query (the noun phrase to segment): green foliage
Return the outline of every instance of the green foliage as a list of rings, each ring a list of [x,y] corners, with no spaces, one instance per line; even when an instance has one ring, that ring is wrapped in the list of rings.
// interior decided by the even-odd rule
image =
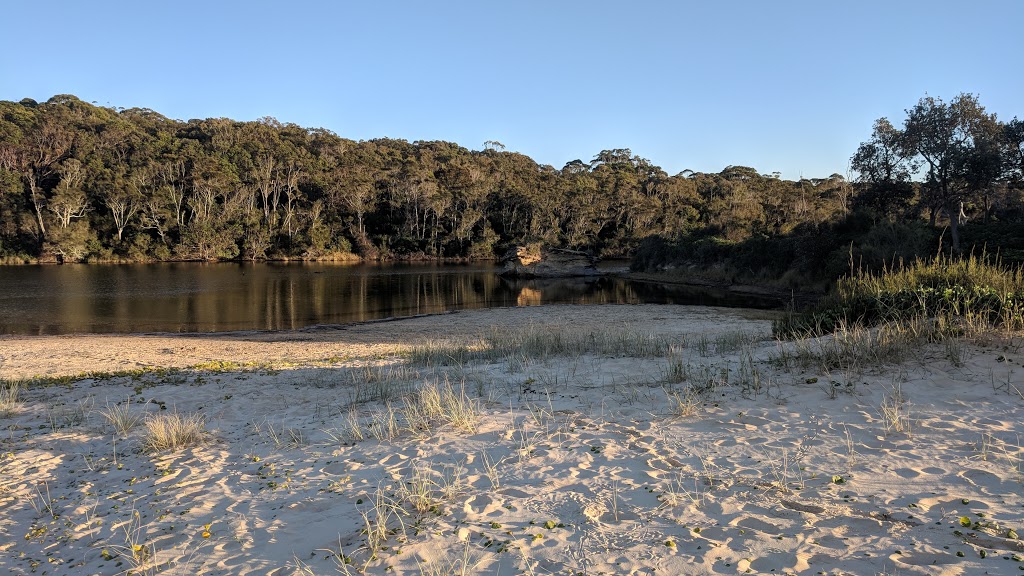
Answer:
[[[940,255],[928,261],[919,259],[908,265],[898,265],[878,273],[862,270],[837,282],[835,293],[808,312],[790,316],[775,324],[775,331],[781,335],[830,332],[837,327],[847,325],[873,325],[924,318],[952,324],[946,329],[956,331],[958,325],[990,325],[1012,330],[1024,329],[1024,271],[1019,267],[1006,267],[997,260],[990,262],[984,256],[948,257]]]
[[[835,192],[848,184],[838,179],[784,181],[747,167],[730,167],[718,174],[683,174],[672,176],[627,149],[601,150],[590,163],[575,160],[559,170],[493,145],[476,152],[449,142],[382,139],[354,142],[324,130],[311,130],[265,118],[251,123],[219,118],[176,122],[149,110],[102,108],[63,94],[44,103],[0,101],[0,157],[12,159],[0,168],[0,258],[26,256],[46,261],[278,259],[348,259],[353,250],[364,259],[459,257],[490,260],[510,245],[538,242],[616,256],[630,255],[642,238],[704,227],[718,232],[728,243],[789,230],[804,221],[822,222],[842,209]]]
[[[934,218],[955,199],[978,221],[1007,222],[1024,217],[1024,194],[1019,157],[1021,122],[997,123],[970,94],[956,98],[969,122],[955,125],[971,143],[952,159],[955,177],[948,181],[912,182],[914,159],[926,140],[919,121],[950,110],[941,100],[922,99],[902,130],[882,121],[853,159],[861,178],[851,183],[839,175],[791,181],[744,166],[729,166],[718,173],[686,172],[672,176],[628,149],[602,150],[589,162],[574,159],[559,170],[490,143],[478,152],[449,142],[378,139],[354,142],[322,129],[308,129],[267,118],[248,123],[219,118],[178,122],[146,109],[118,109],[93,106],[69,94],[43,101],[0,102],[0,261],[104,261],[261,259],[362,259],[493,258],[509,246],[534,242],[594,252],[604,257],[637,254],[636,269],[651,270],[677,264],[709,269],[720,281],[765,282],[797,288],[839,276],[851,260],[870,269],[900,258],[910,260],[933,235],[931,228],[908,223],[927,211]],[[973,237],[974,221],[962,227],[966,246],[985,243],[1012,262],[1024,254],[1024,245]]]
[[[648,272],[676,268],[686,268],[688,273],[727,283],[772,285],[787,289],[806,290],[825,287],[850,271],[852,265],[868,271],[880,271],[895,261],[908,261],[930,252],[937,243],[938,233],[921,222],[874,221],[867,212],[854,212],[843,218],[819,224],[802,223],[785,234],[772,235],[756,234],[738,243],[708,234],[705,229],[671,240],[660,237],[646,238],[640,245],[631,265],[633,270]]]

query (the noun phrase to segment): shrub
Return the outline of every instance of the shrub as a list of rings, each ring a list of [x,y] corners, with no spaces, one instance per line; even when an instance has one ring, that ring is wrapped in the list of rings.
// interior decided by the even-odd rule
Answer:
[[[911,265],[899,266],[876,273],[860,271],[837,282],[834,294],[806,313],[788,316],[774,325],[775,334],[785,336],[805,332],[823,333],[833,331],[837,326],[859,324],[867,326],[924,317],[954,323],[961,321],[978,322],[1011,330],[1024,329],[1024,271],[1019,267],[1003,267],[999,261],[989,262],[983,257],[972,256],[960,258],[938,256],[930,261],[916,260]]]

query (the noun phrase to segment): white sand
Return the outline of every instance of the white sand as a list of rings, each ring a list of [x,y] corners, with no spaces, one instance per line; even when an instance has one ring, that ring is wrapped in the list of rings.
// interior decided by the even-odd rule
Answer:
[[[210,362],[261,363],[270,367],[254,371],[159,372],[23,390],[13,413],[0,418],[0,574],[123,574],[137,564],[164,574],[319,574],[357,573],[436,574],[1023,574],[1024,544],[1007,536],[1009,529],[1024,535],[1024,367],[1021,335],[951,349],[941,344],[924,346],[917,358],[899,365],[833,371],[786,369],[770,361],[778,349],[764,313],[679,306],[546,306],[482,311],[286,333],[243,333],[200,336],[155,335],[0,338],[0,379],[160,366],[181,368]],[[382,402],[351,404],[384,373],[412,386],[445,378],[461,385],[483,408],[474,432],[439,423],[430,433],[348,443],[338,439],[353,408],[367,431]],[[578,353],[561,356],[518,354],[439,367],[403,366],[407,345],[441,340],[473,342],[493,331],[526,330],[564,335],[612,335],[641,342],[644,334],[660,334],[677,345],[668,354]],[[143,427],[117,438],[100,412],[129,398],[131,410],[150,414],[201,413],[211,436],[201,446],[153,455],[142,451]],[[691,417],[674,415],[665,394],[699,382],[714,382],[715,388]],[[384,541],[372,559],[362,513],[377,521],[372,504],[378,495],[395,504]],[[881,410],[897,386],[910,430],[895,430]],[[426,513],[401,494],[418,472],[433,482],[425,488]],[[743,343],[737,334],[760,335],[762,340]],[[339,549],[353,562],[339,568]]]

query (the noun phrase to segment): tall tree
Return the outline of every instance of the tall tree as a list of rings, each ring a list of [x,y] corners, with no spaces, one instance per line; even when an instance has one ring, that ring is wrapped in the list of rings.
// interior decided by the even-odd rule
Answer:
[[[959,230],[964,202],[977,192],[977,182],[972,180],[972,162],[985,153],[987,125],[995,122],[995,117],[986,113],[975,95],[961,94],[948,103],[939,98],[927,96],[919,100],[918,104],[908,110],[903,132],[907,149],[921,161],[926,173],[927,188],[934,196],[936,204],[944,209],[948,217],[953,251],[960,251],[960,235]]]
[[[911,181],[911,173],[916,170],[916,166],[910,156],[912,150],[906,145],[904,132],[896,128],[885,117],[876,121],[870,140],[861,144],[851,160],[851,168],[859,173],[857,181],[865,186],[857,198],[856,204],[873,210],[880,215],[891,217],[905,212],[912,200],[914,191]]]
[[[67,157],[71,150],[75,135],[69,127],[54,115],[47,114],[45,109],[39,111],[32,125],[28,126],[21,141],[7,144],[6,161],[13,171],[21,175],[29,201],[33,210],[37,227],[37,238],[40,244],[46,239],[47,230],[44,215],[48,201],[47,183],[57,174],[60,161]]]

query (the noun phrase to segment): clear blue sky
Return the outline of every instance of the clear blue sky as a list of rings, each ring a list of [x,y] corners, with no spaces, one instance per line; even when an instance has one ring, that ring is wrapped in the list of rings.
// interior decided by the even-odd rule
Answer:
[[[242,121],[268,116],[307,127],[325,127],[351,139],[450,140],[475,150],[491,139],[557,168],[576,158],[588,161],[602,149],[629,148],[673,174],[686,169],[717,172],[729,165],[746,165],[792,178],[846,174],[849,158],[880,116],[902,123],[904,112],[926,93],[948,99],[963,91],[978,94],[983,105],[1001,118],[1023,117],[1024,1],[700,1],[387,1],[185,1],[167,2],[80,0],[37,2],[1,0],[4,33],[0,37],[0,100],[45,99],[64,92],[107,106],[151,108],[173,119],[228,117]]]

